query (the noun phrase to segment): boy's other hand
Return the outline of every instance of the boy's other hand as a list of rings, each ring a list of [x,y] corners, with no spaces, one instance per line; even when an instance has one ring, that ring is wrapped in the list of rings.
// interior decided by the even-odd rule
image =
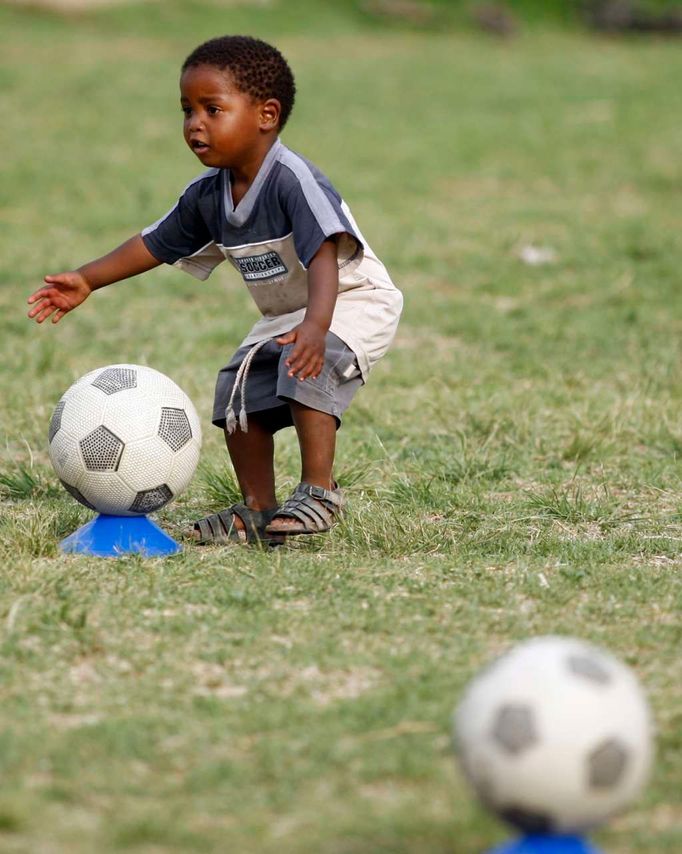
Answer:
[[[326,331],[312,321],[305,320],[292,330],[276,339],[277,344],[285,345],[293,343],[294,347],[285,362],[289,370],[287,374],[291,377],[295,376],[302,381],[308,378],[317,379],[323,367],[326,342]]]
[[[35,291],[26,301],[34,306],[28,313],[28,317],[34,319],[38,323],[42,323],[52,315],[52,323],[58,323],[64,315],[79,306],[92,292],[91,286],[80,272],[75,271],[45,276],[46,285]]]

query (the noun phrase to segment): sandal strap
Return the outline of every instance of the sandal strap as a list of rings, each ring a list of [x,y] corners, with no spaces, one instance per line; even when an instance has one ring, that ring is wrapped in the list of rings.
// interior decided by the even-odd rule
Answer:
[[[318,530],[329,524],[331,514],[329,510],[325,515],[315,507],[298,500],[293,499],[285,503],[279,515],[296,519],[305,525],[312,525]]]
[[[322,502],[329,503],[333,506],[334,510],[340,510],[343,504],[343,499],[341,491],[336,484],[334,490],[329,490],[322,487],[310,484],[302,481],[296,488],[294,495],[298,493],[302,493]]]
[[[242,522],[244,526],[244,532],[248,542],[248,537],[253,527],[248,508],[242,504],[234,504],[225,510],[221,511],[217,514],[229,536],[233,530],[238,536],[240,532],[235,528],[235,517],[238,517]]]
[[[199,532],[201,541],[205,541],[209,540],[213,538],[213,533],[207,518],[202,518],[195,523],[195,527]]]
[[[240,533],[236,528],[234,524],[234,516],[239,515],[241,519],[241,514],[234,512],[232,507],[217,513],[209,515],[198,522],[199,528],[202,535],[202,539],[212,542],[241,541]],[[204,532],[204,528],[208,528],[207,537]]]
[[[228,512],[233,516],[237,516],[242,520],[247,537],[247,542],[253,542],[263,539],[265,535],[265,529],[272,519],[277,511],[277,508],[259,511],[250,509],[246,504],[236,504],[222,512]]]
[[[211,514],[195,522],[195,528],[199,530],[201,541],[210,543],[233,542],[246,542],[250,543],[268,539],[264,529],[277,512],[277,508],[261,511],[252,510],[244,504],[235,504],[217,513]],[[244,526],[244,531],[240,531],[235,525],[235,517],[239,518]]]
[[[301,481],[292,494],[274,514],[279,517],[293,518],[308,528],[310,532],[323,532],[328,530],[340,514],[343,504],[343,500],[340,489],[330,490]]]

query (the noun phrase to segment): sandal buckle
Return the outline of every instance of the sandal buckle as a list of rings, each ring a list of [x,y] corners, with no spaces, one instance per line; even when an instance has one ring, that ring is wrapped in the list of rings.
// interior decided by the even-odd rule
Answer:
[[[326,498],[327,490],[321,487],[314,485],[310,485],[308,490],[308,494],[312,497],[316,499],[321,500]]]

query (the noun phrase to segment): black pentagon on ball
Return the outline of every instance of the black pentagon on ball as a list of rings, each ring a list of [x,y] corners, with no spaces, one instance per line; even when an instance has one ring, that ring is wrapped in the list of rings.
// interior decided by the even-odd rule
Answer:
[[[511,825],[528,834],[551,834],[555,829],[555,824],[550,816],[523,808],[514,806],[510,806],[499,810],[499,814],[502,819]]]
[[[131,368],[112,367],[102,371],[92,383],[93,386],[99,389],[108,395],[127,389],[135,388],[137,385],[137,371]]]
[[[596,788],[601,789],[610,788],[618,784],[622,778],[628,759],[628,751],[626,746],[616,738],[611,738],[604,741],[588,755],[588,780],[590,788]]]
[[[63,480],[60,481],[67,492],[72,495],[75,499],[85,506],[94,511],[96,510],[96,507],[89,502],[77,488],[69,484]]]
[[[159,486],[151,489],[138,492],[133,502],[129,508],[129,512],[143,514],[151,513],[159,509],[169,502],[173,497],[173,493],[165,483]]]
[[[600,662],[593,657],[585,654],[575,654],[568,657],[567,661],[569,670],[576,675],[583,677],[597,684],[605,685],[611,683],[611,675]]]
[[[191,426],[185,410],[179,408],[163,407],[158,432],[159,437],[175,452],[179,450],[191,440],[192,436]]]
[[[118,469],[124,446],[123,442],[112,432],[105,427],[101,425],[80,440],[79,444],[85,467],[91,471],[114,471]]]
[[[66,401],[62,398],[57,404],[51,418],[48,430],[48,440],[50,444],[61,427],[62,416]]]
[[[508,704],[503,706],[497,711],[491,733],[493,738],[505,752],[512,754],[518,754],[535,743],[538,738],[531,708],[525,705],[517,704]]]

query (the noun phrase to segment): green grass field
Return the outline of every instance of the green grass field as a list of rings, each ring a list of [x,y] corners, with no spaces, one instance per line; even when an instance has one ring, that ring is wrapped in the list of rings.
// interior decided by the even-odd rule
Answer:
[[[662,854],[682,851],[680,669],[681,468],[680,125],[682,55],[675,41],[615,41],[533,27],[506,43],[463,30],[414,32],[365,24],[348,3],[235,6],[171,2],[68,18],[0,8],[0,96],[3,146],[0,161],[0,393],[0,698],[0,849],[4,852],[322,852],[326,854],[474,854],[504,838],[506,831],[477,806],[451,760],[450,715],[464,685],[482,664],[520,638],[543,633],[573,633],[609,648],[638,671],[650,695],[659,735],[653,782],[637,804],[596,836],[609,854]],[[318,163],[338,186],[407,299],[396,345],[352,405],[340,436],[338,475],[350,499],[349,515],[332,534],[266,553],[238,547],[193,549],[167,561],[103,560],[59,556],[57,541],[91,516],[60,488],[48,461],[46,433],[51,410],[66,387],[87,370],[116,361],[148,364],[172,376],[191,395],[206,426],[202,466],[190,490],[159,518],[177,536],[201,513],[226,506],[234,490],[221,436],[209,423],[214,377],[256,316],[236,277],[222,267],[203,285],[168,267],[101,292],[57,327],[27,321],[25,299],[44,276],[99,255],[161,215],[201,167],[182,143],[177,95],[178,64],[199,40],[229,30],[275,39],[296,72],[300,97],[283,141]],[[281,435],[277,452],[281,496],[296,482],[299,463],[294,435]],[[552,248],[552,262],[532,267],[519,258],[525,246]]]

